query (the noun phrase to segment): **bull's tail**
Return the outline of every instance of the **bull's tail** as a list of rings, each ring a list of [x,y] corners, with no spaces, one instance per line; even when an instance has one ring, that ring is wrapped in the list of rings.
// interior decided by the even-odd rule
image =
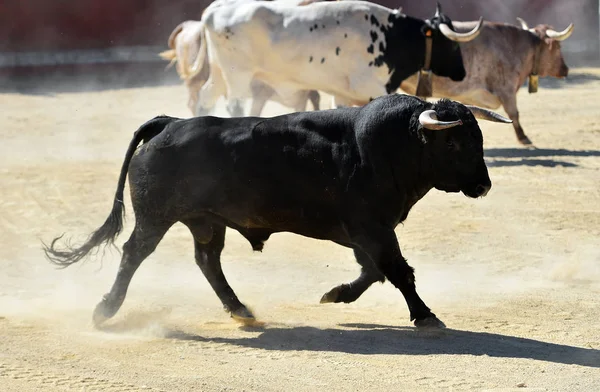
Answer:
[[[57,242],[63,237],[62,235],[54,239],[49,246],[43,243],[43,249],[49,261],[63,268],[75,263],[83,259],[94,249],[102,245],[113,245],[116,238],[122,230],[123,226],[123,219],[125,212],[123,200],[124,188],[129,165],[137,147],[141,141],[147,142],[161,132],[169,123],[173,121],[173,117],[163,116],[158,116],[142,125],[134,134],[133,138],[128,147],[121,170],[111,212],[103,225],[93,232],[81,246],[72,246],[67,242],[64,249],[57,248]]]

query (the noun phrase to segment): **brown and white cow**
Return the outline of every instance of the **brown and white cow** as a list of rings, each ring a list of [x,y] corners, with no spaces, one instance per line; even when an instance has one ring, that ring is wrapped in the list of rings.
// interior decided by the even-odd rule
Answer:
[[[520,124],[516,98],[517,92],[531,73],[537,70],[537,74],[542,77],[548,76],[562,78],[567,76],[568,70],[561,52],[560,42],[570,36],[573,31],[573,24],[569,25],[563,32],[557,32],[549,25],[539,25],[531,29],[523,22],[520,27],[507,24],[485,22],[478,39],[460,44],[467,76],[461,81],[453,81],[448,78],[433,76],[433,96],[450,98],[464,103],[495,109],[502,106],[512,121],[518,140],[525,145],[531,144],[530,140],[525,134]],[[401,84],[401,89],[408,93],[415,94],[418,74],[415,74]],[[456,30],[471,28],[476,22],[457,22],[454,23]]]

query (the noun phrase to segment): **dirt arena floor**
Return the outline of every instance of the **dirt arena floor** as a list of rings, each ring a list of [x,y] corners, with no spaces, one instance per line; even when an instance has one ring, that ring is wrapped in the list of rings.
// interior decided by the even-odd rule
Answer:
[[[123,156],[134,130],[157,113],[188,117],[185,88],[176,86],[53,93],[0,93],[0,362],[0,390],[5,392],[38,391],[418,391],[600,391],[600,69],[577,68],[567,81],[543,81],[538,94],[519,93],[522,124],[536,148],[518,146],[511,126],[483,123],[486,157],[494,187],[485,199],[471,200],[462,195],[431,191],[396,230],[404,254],[416,269],[418,292],[449,328],[440,332],[421,332],[412,327],[403,297],[389,283],[375,285],[354,304],[318,304],[322,293],[357,276],[359,269],[348,248],[289,234],[274,235],[262,253],[254,253],[238,233],[229,231],[223,256],[224,271],[242,301],[249,305],[266,325],[263,329],[244,329],[230,319],[194,262],[192,237],[181,224],[172,228],[155,252],[136,273],[122,310],[100,331],[91,326],[92,309],[113,283],[120,257],[116,250],[61,271],[45,261],[40,244],[65,231],[81,241],[104,220],[110,209]],[[118,246],[128,238],[134,218],[128,207],[128,221]],[[282,107],[270,103],[267,115],[284,112]]]

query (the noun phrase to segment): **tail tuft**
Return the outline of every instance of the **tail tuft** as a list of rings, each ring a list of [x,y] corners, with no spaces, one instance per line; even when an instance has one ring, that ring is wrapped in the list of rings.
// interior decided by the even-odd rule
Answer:
[[[174,49],[170,49],[159,53],[159,56],[165,60],[166,60],[170,61],[168,65],[165,67],[165,71],[171,68],[177,61],[176,52]]]
[[[83,245],[76,247],[70,245],[68,241],[65,243],[65,247],[61,249],[57,247],[58,240],[61,240],[64,234],[56,238],[48,245],[42,242],[44,252],[50,262],[62,268],[69,266],[80,261],[90,254],[93,249],[102,245],[108,246],[109,245],[114,246],[115,239],[121,232],[123,228],[123,221],[125,210],[123,199],[124,190],[129,164],[135,153],[136,149],[140,142],[147,142],[161,132],[168,124],[177,119],[162,115],[164,116],[158,116],[144,123],[134,134],[134,136],[128,147],[121,170],[111,212],[103,224],[95,231],[90,235]]]
[[[115,200],[110,214],[102,226],[92,233],[82,246],[76,247],[70,245],[69,240],[65,241],[65,247],[62,249],[57,248],[58,241],[62,239],[64,234],[53,239],[49,246],[43,242],[43,249],[49,261],[61,268],[65,268],[80,261],[90,254],[91,250],[103,244],[112,246],[116,248],[114,243],[116,238],[120,233],[123,227],[123,219],[125,211],[122,200]]]

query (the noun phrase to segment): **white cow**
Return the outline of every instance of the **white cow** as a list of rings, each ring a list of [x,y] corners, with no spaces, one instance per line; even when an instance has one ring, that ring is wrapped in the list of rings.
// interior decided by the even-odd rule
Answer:
[[[465,76],[461,53],[455,41],[467,41],[475,38],[481,29],[482,21],[469,33],[457,33],[452,30],[451,20],[439,11],[431,20],[424,21],[404,15],[399,12],[373,3],[358,1],[320,2],[304,7],[292,6],[278,2],[248,1],[207,7],[202,18],[201,49],[191,71],[201,73],[203,61],[209,61],[210,76],[201,89],[196,114],[208,113],[220,95],[224,95],[234,102],[252,96],[252,81],[259,80],[272,87],[281,99],[296,99],[299,91],[320,90],[335,96],[338,104],[363,104],[376,97],[395,91],[403,80],[421,68],[425,57],[425,36],[432,36],[431,69],[433,73],[461,81]]]

